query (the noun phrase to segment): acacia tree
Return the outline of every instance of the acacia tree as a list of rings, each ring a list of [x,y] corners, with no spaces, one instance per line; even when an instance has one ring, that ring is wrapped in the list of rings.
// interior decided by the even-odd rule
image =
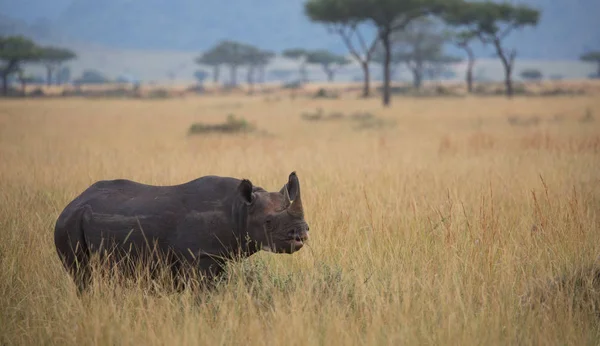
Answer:
[[[280,81],[285,82],[283,83],[287,82],[289,77],[293,74],[292,70],[282,69],[273,69],[269,71],[269,75],[273,78]]]
[[[205,52],[194,61],[198,64],[211,67],[213,70],[212,77],[215,84],[219,82],[220,72],[220,67],[223,63],[223,60],[225,52],[225,47],[223,41]]]
[[[25,72],[23,68],[19,68],[16,72],[17,78],[18,80],[21,85],[21,92],[22,96],[26,96],[26,92],[27,84],[35,81],[35,78]]]
[[[221,42],[217,48],[217,60],[224,64],[229,66],[230,70],[230,86],[234,88],[237,84],[237,69],[241,66],[247,63],[249,52],[254,48],[246,44],[234,41],[226,40]]]
[[[71,71],[69,67],[65,66],[58,70],[56,78],[57,82],[57,84],[61,85],[69,82],[71,78]]]
[[[391,35],[395,32],[404,30],[413,20],[432,14],[443,14],[449,7],[462,2],[462,0],[406,0],[402,1],[380,0],[336,0],[340,3],[334,8],[339,8],[344,9],[339,12],[338,20],[344,19],[351,23],[365,22],[372,24],[376,28],[377,36],[383,48],[383,102],[384,106],[389,106],[390,102],[390,66],[392,59],[392,52]]]
[[[438,67],[451,59],[443,54],[443,46],[446,40],[445,34],[440,31],[432,20],[428,18],[419,18],[406,26],[405,30],[392,34],[392,60],[404,63],[411,72],[413,76],[413,86],[419,90],[426,73],[434,74]]]
[[[517,54],[516,49],[509,49],[503,46],[503,42],[509,34],[515,30],[523,29],[528,26],[533,26],[537,25],[540,15],[540,11],[526,5],[515,5],[508,3],[496,3],[489,1],[484,2],[478,2],[466,3],[460,6],[453,6],[447,14],[446,19],[450,24],[465,27],[467,31],[474,34],[485,44],[490,44],[494,47],[496,54],[501,61],[505,72],[505,77],[506,95],[511,98],[513,94],[512,75]]]
[[[543,79],[543,75],[541,71],[537,69],[529,68],[531,69],[525,69],[520,72],[520,77],[525,80],[532,81],[539,81]]]
[[[23,63],[32,62],[37,61],[40,57],[40,48],[31,40],[22,36],[0,37],[0,75],[2,79],[2,89],[3,95],[8,95],[8,83],[9,77],[20,70]]]
[[[46,82],[49,87],[52,83],[52,79],[54,72],[58,70],[63,63],[70,60],[76,58],[76,54],[70,50],[62,48],[54,47],[43,47],[40,52],[40,62],[44,65],[46,69],[47,75]]]
[[[306,60],[308,52],[304,49],[300,48],[293,48],[282,51],[282,55],[285,57],[294,60],[299,61],[299,67],[300,81],[304,83],[308,82],[308,78],[306,68]]]
[[[265,83],[265,70],[268,65],[275,56],[275,53],[270,51],[260,50],[258,56],[251,62],[254,66],[258,73],[258,77],[257,79],[259,83]]]
[[[420,89],[425,78],[434,79],[439,77],[446,69],[447,65],[459,61],[456,57],[449,56],[444,53],[444,45],[447,41],[448,37],[431,18],[419,18],[411,23],[402,31],[394,33],[391,38],[391,62],[390,71],[393,70],[394,65],[400,64],[404,64],[411,73],[413,78],[413,85],[415,89]],[[383,63],[385,51],[379,44],[374,59],[377,63]]]
[[[246,46],[243,59],[248,67],[247,72],[247,83],[249,86],[251,92],[253,92],[254,83],[256,78],[255,74],[257,70],[259,73],[259,80],[264,81],[264,70],[274,55],[271,51],[264,51],[256,47],[250,46]]]
[[[93,84],[105,84],[110,82],[110,79],[106,76],[100,71],[93,69],[85,69],[80,77],[73,82],[78,85]]]
[[[206,71],[202,70],[198,70],[194,72],[194,77],[196,80],[198,85],[201,86],[203,86],[202,85],[208,76],[209,75]]]
[[[332,82],[336,73],[338,69],[350,63],[348,59],[342,56],[337,55],[326,50],[317,50],[313,51],[308,51],[307,56],[306,62],[310,64],[317,64],[321,66],[326,74],[329,82]]]
[[[450,70],[448,70],[448,65],[458,63],[462,61],[460,58],[453,56],[444,54],[440,54],[428,60],[424,70],[425,74],[429,80],[437,80]]]
[[[467,57],[467,64],[465,76],[465,80],[467,85],[467,89],[468,93],[473,93],[473,70],[475,65],[476,59],[472,48],[471,47],[471,42],[477,37],[474,33],[467,31],[463,31],[454,34],[452,40],[455,45],[466,53]]]
[[[600,79],[600,51],[593,51],[584,54],[580,56],[580,60],[586,62],[593,63],[597,64],[597,70],[596,77]]]
[[[364,37],[361,30],[366,23],[365,18],[356,18],[349,13],[345,12],[347,8],[346,4],[342,1],[334,0],[309,0],[305,5],[305,14],[313,21],[319,23],[324,24],[330,33],[334,33],[339,35],[349,52],[360,65],[363,72],[363,89],[362,96],[366,98],[370,96],[370,70],[369,66],[376,48],[378,40],[377,34],[367,42]]]

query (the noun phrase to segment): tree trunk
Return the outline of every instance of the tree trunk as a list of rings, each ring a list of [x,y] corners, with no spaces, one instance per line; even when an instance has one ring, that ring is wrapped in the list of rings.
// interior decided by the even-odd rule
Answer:
[[[237,83],[237,65],[231,65],[230,70],[230,85],[231,87],[235,87]]]
[[[511,99],[514,93],[512,82],[512,70],[514,62],[515,55],[516,53],[514,51],[509,54],[511,55],[507,57],[504,51],[501,46],[500,41],[497,37],[494,41],[494,45],[496,49],[497,54],[501,60],[505,71],[505,78],[506,96]]]
[[[22,79],[20,80],[21,84],[21,92],[23,97],[27,96],[26,95],[26,80],[24,79]]]
[[[391,52],[390,35],[390,31],[391,30],[387,29],[379,34],[382,41],[385,53],[383,67],[383,80],[383,105],[386,107],[390,105],[390,72]]]
[[[18,61],[14,60],[9,60],[7,64],[4,66],[2,76],[2,89],[3,95],[7,96],[8,95],[9,87],[8,79],[11,73],[12,73],[18,69]]]
[[[52,66],[46,65],[46,70],[47,74],[46,81],[47,86],[51,86],[52,84],[52,78],[53,70]]]
[[[258,82],[262,84],[266,83],[265,82],[265,67],[266,66],[262,65],[260,66],[259,67],[259,73]]]
[[[466,80],[468,93],[472,93],[473,91],[473,70],[475,63],[475,57],[473,51],[469,48],[468,47],[464,49],[467,51],[468,57],[468,62],[466,74]]]
[[[420,90],[420,89],[422,85],[423,76],[423,72],[421,68],[418,67],[412,70],[413,74],[413,86],[416,90]]]
[[[219,65],[215,65],[214,67],[213,65],[213,83],[216,84],[220,81],[219,80],[220,69]]]
[[[308,79],[306,67],[304,63],[303,62],[300,66],[300,72],[301,82],[306,83],[308,82]]]
[[[468,67],[466,73],[466,78],[467,90],[469,94],[473,93],[473,72],[471,67]]]
[[[8,94],[8,74],[3,74],[2,77],[2,92],[4,96],[7,96]]]
[[[370,94],[370,72],[368,62],[361,62],[361,65],[363,70],[364,76],[363,95],[361,95],[365,98],[368,98]]]
[[[247,82],[249,90],[249,93],[252,94],[254,90],[253,88],[254,86],[254,67],[250,66],[248,69],[247,74]]]
[[[334,78],[334,70],[329,67],[325,65],[323,65],[323,69],[327,76],[328,82],[333,82]]]
[[[512,98],[514,92],[513,89],[511,74],[512,74],[512,67],[509,65],[505,65],[505,78],[506,94],[508,98]]]

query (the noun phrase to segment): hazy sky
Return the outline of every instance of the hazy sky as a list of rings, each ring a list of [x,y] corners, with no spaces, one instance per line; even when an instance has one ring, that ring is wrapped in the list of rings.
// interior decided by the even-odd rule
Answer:
[[[204,32],[210,32],[210,37],[222,35],[232,39],[246,40],[252,39],[244,29],[251,25],[260,37],[255,39],[266,48],[278,50],[285,48],[280,46],[290,41],[295,41],[305,45],[315,43],[322,47],[341,51],[345,49],[337,37],[331,37],[316,24],[312,24],[301,11],[303,0],[154,0],[150,2],[169,10],[164,11],[170,19],[165,27],[174,33],[166,33],[165,44],[172,42],[176,39],[189,40],[194,38],[182,38],[176,27],[183,19],[169,17],[186,14],[183,8],[200,8],[206,4],[208,11],[198,11],[198,23],[204,23]],[[575,60],[585,50],[600,50],[600,26],[597,21],[600,11],[600,0],[526,0],[520,1],[542,9],[541,21],[538,27],[528,29],[510,36],[507,44],[518,49],[520,57],[527,58],[553,60]],[[41,17],[56,19],[74,2],[93,4],[88,6],[99,7],[103,4],[112,3],[113,7],[120,1],[130,4],[136,2],[147,3],[143,0],[46,0],[0,0],[0,13],[30,22]],[[147,37],[135,31],[145,30],[154,25],[136,27],[135,23],[131,23],[129,28],[122,28],[124,38],[120,42],[120,35],[113,33],[112,39],[100,30],[83,33],[80,27],[93,22],[83,19],[73,30],[86,40],[93,41],[95,37],[99,37],[100,43],[117,46],[122,43],[123,48],[146,48],[144,47],[131,47],[132,43],[141,45],[143,41],[153,43],[155,38],[159,49],[162,41],[158,35]],[[229,26],[231,18],[224,20],[215,20],[215,13],[205,13],[218,7],[222,14],[224,6],[238,7],[238,11],[246,11],[249,15],[238,18],[237,25]],[[183,50],[197,50],[205,48],[206,42],[199,40],[197,45],[189,43],[182,43]],[[305,38],[307,33],[313,35],[318,34],[323,37],[315,41],[300,42],[298,37]],[[277,26],[277,30],[257,30],[261,25]],[[489,57],[493,53],[488,50],[477,50],[480,56]],[[273,7],[273,1],[285,1],[285,4],[279,3]],[[282,26],[282,10],[285,15],[284,26]],[[270,10],[279,12],[269,15]],[[253,17],[261,20],[253,21]]]

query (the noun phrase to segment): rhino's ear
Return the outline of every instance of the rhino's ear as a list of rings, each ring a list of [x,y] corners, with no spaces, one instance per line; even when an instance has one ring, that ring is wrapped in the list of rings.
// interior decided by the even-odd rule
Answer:
[[[297,176],[295,171],[290,174],[288,179],[288,183],[284,185],[280,192],[285,195],[285,189],[287,189],[287,193],[289,197],[292,201],[296,199],[298,196],[300,192],[300,184]]]
[[[238,187],[238,192],[242,201],[243,201],[247,204],[251,204],[253,200],[253,185],[250,180],[244,179],[240,182],[240,183]]]

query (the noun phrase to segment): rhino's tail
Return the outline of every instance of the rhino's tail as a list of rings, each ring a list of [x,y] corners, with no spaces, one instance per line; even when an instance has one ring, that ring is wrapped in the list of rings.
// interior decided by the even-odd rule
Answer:
[[[65,268],[73,278],[77,286],[79,294],[87,288],[91,276],[90,259],[90,255],[87,242],[86,242],[83,228],[84,220],[90,211],[90,207],[86,205],[72,210],[67,209],[60,215],[56,223],[54,236],[56,249],[59,256]]]

